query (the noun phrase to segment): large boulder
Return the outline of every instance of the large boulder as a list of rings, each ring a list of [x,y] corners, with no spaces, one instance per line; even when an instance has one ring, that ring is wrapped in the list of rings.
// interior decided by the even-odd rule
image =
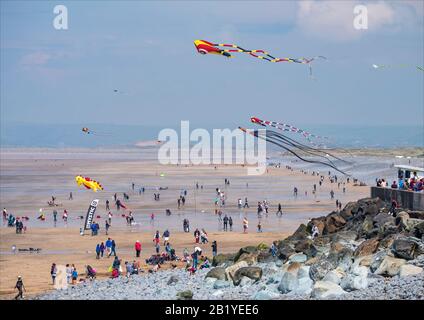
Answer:
[[[325,227],[323,233],[324,234],[331,234],[341,230],[346,223],[346,220],[337,213],[332,213],[326,217],[325,223]]]
[[[289,261],[292,262],[303,263],[307,261],[307,256],[305,254],[301,253],[295,253],[289,257]]]
[[[278,289],[281,293],[285,294],[292,291],[296,289],[299,283],[299,281],[297,277],[297,274],[293,272],[285,272],[282,278],[278,287]]]
[[[367,235],[371,234],[373,229],[374,229],[374,224],[373,219],[371,216],[367,216],[364,220],[361,225],[361,232],[363,235]]]
[[[369,266],[371,271],[372,272],[374,273],[379,267],[388,254],[388,251],[379,251],[372,256],[371,262]]]
[[[405,220],[405,226],[404,226],[407,231],[412,231],[414,228],[422,223],[424,223],[424,221],[420,219],[410,218]]]
[[[312,290],[311,297],[313,298],[322,299],[326,299],[339,296],[346,293],[340,286],[332,282],[324,281],[317,281],[314,285]]]
[[[360,205],[356,202],[348,202],[343,209],[340,213],[340,214],[345,220],[349,220],[351,218],[357,213],[359,206]]]
[[[351,273],[342,279],[340,285],[344,290],[348,291],[359,290],[364,289],[368,287],[368,268],[364,266],[357,266],[359,267],[352,268]]]
[[[331,237],[331,241],[334,242],[351,243],[355,241],[358,237],[358,235],[356,231],[348,230],[350,231],[342,231],[338,232]]]
[[[293,291],[294,294],[301,295],[310,295],[311,291],[312,293],[312,289],[314,282],[308,277],[301,277],[303,278],[298,278],[298,282],[297,286]]]
[[[323,279],[325,275],[336,267],[334,264],[329,261],[325,259],[320,259],[319,261],[315,263],[310,266],[309,275],[312,280],[317,281]]]
[[[405,264],[400,267],[399,276],[402,277],[410,276],[414,275],[419,274],[422,272],[423,272],[423,268],[417,266],[406,264]]]
[[[410,217],[408,213],[404,211],[402,211],[398,213],[395,220],[397,225],[400,225],[404,228],[406,228],[406,223],[407,221]]]
[[[325,281],[334,283],[338,285],[340,284],[341,280],[345,275],[345,274],[342,270],[336,269],[334,270],[332,270],[327,273],[322,280]]]
[[[294,249],[297,252],[301,252],[303,253],[309,258],[316,256],[318,251],[316,247],[314,245],[312,240],[310,239],[304,239],[299,241],[295,244]]]
[[[257,262],[258,260],[258,253],[256,252],[252,253],[245,253],[241,254],[239,258],[238,257],[237,262],[245,261],[248,265],[251,265]]]
[[[378,228],[382,227],[382,226],[387,224],[391,225],[395,225],[395,218],[392,216],[386,213],[378,213],[373,219],[374,226]]]
[[[297,240],[307,239],[310,235],[310,234],[307,229],[307,227],[305,224],[301,224],[298,228],[291,236],[287,237],[287,239],[288,241]]]
[[[225,268],[221,267],[216,267],[212,269],[206,274],[205,278],[214,278],[220,280],[227,280],[225,270]]]
[[[330,262],[331,262],[334,267],[338,267],[337,266],[343,270],[345,270],[349,269],[353,261],[352,256],[353,258],[353,250],[347,247],[342,246],[342,248],[337,250],[335,250],[333,245],[333,250],[331,250],[326,260]]]
[[[414,227],[411,231],[411,235],[419,239],[422,239],[424,242],[424,221],[420,223],[414,226]]]
[[[376,197],[377,198],[365,198],[358,200],[359,207],[358,211],[362,211],[367,215],[374,215],[378,214],[380,208],[382,208],[383,204],[382,200],[380,198]]]
[[[213,288],[216,289],[220,289],[227,288],[231,286],[231,283],[228,281],[220,280],[216,280],[214,283]]]
[[[280,241],[277,246],[278,250],[278,257],[280,260],[287,261],[289,257],[295,253],[295,250],[290,246],[288,242],[284,241]]]
[[[401,239],[396,239],[393,243],[391,249],[393,253],[396,257],[408,260],[413,260],[418,254],[419,253],[418,246],[417,242],[408,238],[403,238]]]
[[[247,247],[240,248],[238,252],[235,256],[234,258],[234,262],[238,262],[240,258],[243,254],[249,254],[256,253],[258,250],[256,246],[245,246]]]
[[[409,217],[412,218],[424,220],[424,211],[408,211]]]
[[[371,255],[377,251],[379,244],[379,240],[375,238],[367,240],[366,240],[359,245],[355,251],[354,254],[355,257],[359,257]]]
[[[406,260],[402,259],[395,258],[388,256],[386,256],[377,269],[374,273],[378,275],[389,276],[396,276],[400,271],[400,267],[406,263]]]
[[[219,266],[224,264],[227,265],[233,263],[235,255],[236,254],[217,254],[217,255],[213,257],[212,265],[215,266]]]
[[[256,258],[258,263],[267,263],[271,262],[275,260],[271,253],[266,251],[260,251]]]
[[[307,226],[307,231],[310,233],[312,233],[312,229],[314,225],[318,228],[319,234],[322,235],[325,227],[325,221],[326,217],[325,216],[321,216],[321,217],[311,219],[308,223]]]
[[[252,298],[254,300],[270,300],[279,298],[279,294],[270,290],[268,290],[264,289],[266,290],[261,290],[254,294]]]
[[[193,292],[189,290],[185,290],[187,291],[182,291],[177,293],[177,295],[176,295],[178,300],[191,300],[193,297]]]
[[[246,277],[255,281],[259,281],[261,279],[263,272],[261,268],[259,267],[255,267],[249,266],[251,267],[243,267],[238,269],[235,273],[233,277],[233,281],[234,285],[239,285],[242,278],[242,277]]]
[[[233,277],[237,270],[243,267],[248,267],[248,263],[245,261],[240,261],[226,268],[225,269],[226,278],[229,280],[234,280],[234,278]]]

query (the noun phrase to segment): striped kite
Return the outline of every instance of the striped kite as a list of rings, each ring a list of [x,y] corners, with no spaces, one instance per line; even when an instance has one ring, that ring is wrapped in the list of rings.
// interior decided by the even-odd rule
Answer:
[[[264,60],[271,62],[290,62],[309,65],[310,73],[312,77],[312,69],[311,64],[314,60],[318,58],[327,60],[327,58],[323,56],[316,56],[312,58],[277,58],[271,55],[267,52],[259,49],[255,50],[244,49],[237,45],[233,44],[217,44],[209,42],[205,40],[195,40],[194,44],[196,48],[199,53],[204,55],[209,54],[213,54],[222,55],[230,58],[234,57],[229,53],[246,53],[256,58]],[[218,47],[230,48],[234,49],[224,49]]]
[[[98,182],[88,177],[83,177],[80,175],[79,175],[75,177],[76,183],[77,181],[78,186],[84,185],[87,189],[92,189],[95,193],[99,188],[99,190],[103,190],[103,189],[102,185]]]
[[[269,126],[273,127],[282,131],[298,133],[303,135],[311,144],[315,145],[315,144],[311,139],[311,138],[322,139],[328,139],[328,137],[316,135],[311,133],[307,131],[293,126],[288,124],[276,122],[274,121],[262,120],[256,117],[251,117],[250,119],[252,123],[254,123],[263,126]]]

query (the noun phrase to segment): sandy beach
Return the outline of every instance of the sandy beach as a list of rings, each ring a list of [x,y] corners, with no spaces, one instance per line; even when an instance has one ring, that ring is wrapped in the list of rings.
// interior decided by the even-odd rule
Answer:
[[[171,244],[180,256],[184,248],[191,250],[195,244],[192,232],[197,228],[206,228],[210,241],[217,240],[220,253],[231,252],[242,246],[258,244],[262,242],[269,244],[274,240],[281,239],[297,228],[300,223],[335,210],[335,199],[345,203],[369,196],[369,188],[346,183],[346,193],[326,179],[320,188],[318,184],[318,177],[303,173],[297,168],[288,171],[283,165],[279,168],[270,167],[263,176],[247,176],[245,167],[232,165],[220,166],[163,166],[153,160],[154,150],[145,150],[135,154],[103,153],[94,154],[86,150],[77,150],[70,152],[20,150],[2,152],[1,171],[1,207],[16,216],[28,216],[30,221],[24,222],[27,229],[25,234],[16,234],[14,228],[7,228],[4,222],[1,231],[0,294],[2,298],[10,298],[17,275],[23,276],[28,295],[36,294],[53,288],[49,274],[51,263],[62,264],[75,264],[80,273],[87,263],[98,269],[100,277],[107,277],[106,271],[112,259],[95,260],[95,245],[106,240],[104,225],[107,215],[104,202],[109,199],[113,216],[110,235],[117,243],[118,256],[124,261],[134,259],[134,242],[140,239],[143,249],[142,260],[154,253],[153,234],[157,229],[162,234],[166,228],[171,232]],[[84,223],[78,216],[84,216],[91,201],[96,198],[101,201],[95,215],[100,225],[100,235],[92,237],[87,230],[85,236],[80,236],[79,229]],[[226,194],[226,206],[219,209],[234,219],[234,232],[222,232],[222,226],[214,212],[215,188],[221,188]],[[106,190],[95,193],[77,186],[73,177],[80,174],[100,181]],[[257,202],[267,200],[270,207],[268,216],[262,219],[263,234],[256,232],[257,216],[256,210]],[[122,192],[129,194],[129,200],[123,200],[129,210],[118,212],[113,204],[114,192],[122,201]],[[41,253],[25,253],[11,254],[12,244],[19,248],[41,248]],[[136,224],[128,227],[122,214],[127,214],[130,209],[133,213]],[[185,207],[177,208],[177,200],[182,190],[187,190]],[[238,209],[236,199],[248,197],[250,208]],[[248,235],[243,234],[241,221],[245,216],[249,219],[250,226]],[[190,233],[182,233],[182,222],[185,217],[190,221]],[[282,203],[284,215],[280,219],[275,215],[278,203]],[[50,208],[46,203],[54,195],[59,206]],[[61,218],[64,208],[69,212],[68,224],[64,223]],[[41,207],[46,217],[45,221],[36,220]],[[54,225],[52,213],[55,208],[58,212],[58,223]],[[160,201],[155,201],[152,194],[160,192]],[[205,245],[205,253],[211,255],[210,245]],[[293,196],[293,187],[298,187],[298,197]],[[315,197],[312,193],[314,183],[318,188]],[[224,178],[230,179],[230,185],[224,186]],[[330,189],[335,191],[334,199],[330,199]],[[171,209],[171,216],[166,216],[165,209]],[[149,221],[151,213],[155,214],[154,222]],[[145,187],[145,193],[138,194],[141,187]],[[68,200],[70,191],[74,200]],[[132,191],[132,181],[136,185]],[[168,189],[158,191],[159,187]]]

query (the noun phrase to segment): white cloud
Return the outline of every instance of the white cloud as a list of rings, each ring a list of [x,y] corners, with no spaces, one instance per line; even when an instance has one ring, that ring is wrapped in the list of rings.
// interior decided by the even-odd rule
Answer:
[[[354,0],[348,1],[309,1],[300,1],[296,24],[299,29],[306,34],[311,36],[340,41],[347,41],[359,38],[367,34],[385,31],[399,31],[412,25],[411,20],[419,22],[421,5],[415,1],[394,2],[384,1],[378,1],[370,2]],[[366,6],[368,10],[368,29],[364,30],[358,30],[354,28],[353,21],[355,16],[353,11],[355,6],[361,4]],[[413,8],[412,11],[407,9],[409,8]]]

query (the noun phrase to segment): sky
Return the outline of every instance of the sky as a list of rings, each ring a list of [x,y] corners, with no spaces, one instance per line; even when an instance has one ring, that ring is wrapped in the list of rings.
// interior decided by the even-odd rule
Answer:
[[[102,124],[175,127],[183,119],[201,126],[221,128],[227,125],[247,125],[250,116],[298,125],[409,125],[422,126],[424,115],[424,73],[414,69],[416,65],[424,66],[424,9],[421,1],[188,1],[1,1],[0,30],[0,107],[1,125],[11,125],[15,123],[56,125]],[[309,57],[320,55],[327,57],[328,61],[317,61],[314,65],[314,80],[308,76],[308,68],[304,65],[284,63],[268,63],[243,54],[236,54],[232,60],[221,56],[198,54],[193,44],[196,38],[218,43],[234,43],[249,49],[265,49],[276,57]],[[356,30],[353,26],[353,7],[358,4],[365,4],[368,10],[368,30]],[[68,30],[56,30],[53,26],[53,8],[60,3],[68,8]],[[374,70],[371,64],[407,64],[411,67]]]

